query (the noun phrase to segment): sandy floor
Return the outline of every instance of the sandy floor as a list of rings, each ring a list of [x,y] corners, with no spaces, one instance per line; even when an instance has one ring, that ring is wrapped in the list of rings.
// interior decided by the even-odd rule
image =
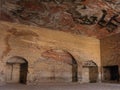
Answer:
[[[56,84],[52,83],[44,83],[46,84],[42,84],[38,86],[25,85],[19,84],[9,84],[2,86],[0,86],[0,90],[120,90],[120,84],[103,84],[105,83],[98,84],[100,83],[85,84],[71,83],[67,84],[69,83],[63,83],[65,84],[61,83],[57,84],[59,83]]]

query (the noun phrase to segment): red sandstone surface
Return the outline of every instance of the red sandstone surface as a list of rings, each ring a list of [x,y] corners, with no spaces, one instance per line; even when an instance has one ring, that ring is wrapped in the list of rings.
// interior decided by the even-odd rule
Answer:
[[[7,0],[2,2],[2,0],[1,1],[0,16],[0,20],[4,20],[5,21],[21,23],[31,25],[37,25],[35,26],[50,28],[56,30],[60,30],[65,32],[69,32],[74,34],[90,36],[98,38],[102,38],[109,35],[120,32],[120,1],[118,0],[64,0],[61,2],[62,0],[57,0],[57,2],[55,2],[55,0],[12,0]],[[105,17],[103,18],[101,17],[105,14]],[[104,10],[105,12],[104,14],[103,12]]]

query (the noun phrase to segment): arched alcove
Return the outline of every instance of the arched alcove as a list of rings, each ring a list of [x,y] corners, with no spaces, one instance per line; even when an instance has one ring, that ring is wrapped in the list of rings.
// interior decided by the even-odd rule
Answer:
[[[89,83],[97,82],[98,78],[98,67],[96,63],[91,60],[87,61],[84,61],[83,64],[83,73],[82,71],[83,75],[83,82],[91,82]]]
[[[27,60],[22,57],[16,56],[9,58],[6,62],[6,81],[9,83],[21,83],[25,84],[27,81],[27,76],[28,68],[28,64]]]
[[[48,82],[53,82],[51,81],[55,82],[53,81],[58,82],[77,82],[78,78],[77,74],[78,72],[77,67],[78,69],[78,66],[76,60],[74,58],[69,52],[62,50],[50,49],[52,50],[48,50],[42,53],[42,57],[45,59],[41,59],[40,57],[39,62],[40,63],[37,63],[35,67],[37,68],[34,70],[39,72],[38,73],[36,76],[36,80]],[[39,68],[39,70],[36,70],[37,69]]]

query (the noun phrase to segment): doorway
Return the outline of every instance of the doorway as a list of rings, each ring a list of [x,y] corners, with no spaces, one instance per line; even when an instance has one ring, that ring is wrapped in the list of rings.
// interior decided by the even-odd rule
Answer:
[[[104,75],[104,81],[115,81],[119,82],[119,69],[118,65],[113,65],[115,66],[107,66],[103,67]]]
[[[8,83],[17,83],[26,84],[27,80],[28,65],[28,62],[23,58],[16,56],[18,57],[13,57],[8,60],[6,64],[6,79]]]
[[[74,58],[72,58],[73,62],[72,60],[72,82],[77,82],[78,80],[78,70],[77,72],[78,67],[77,63]]]
[[[92,66],[94,67],[89,67],[89,77],[90,83],[96,83],[98,79],[98,67],[96,66]]]
[[[82,75],[83,82],[89,83],[88,82],[92,83],[96,83],[98,79],[98,67],[96,63],[91,60],[89,61],[84,61],[83,64],[83,68],[82,72],[83,70]]]

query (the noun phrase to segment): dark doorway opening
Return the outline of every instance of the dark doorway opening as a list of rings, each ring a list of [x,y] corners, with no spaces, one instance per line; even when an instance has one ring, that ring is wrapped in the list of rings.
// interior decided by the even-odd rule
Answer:
[[[78,67],[76,62],[74,61],[73,65],[72,66],[72,82],[77,82],[78,80],[78,70],[77,72]]]
[[[11,58],[7,61],[7,70],[6,74],[7,78],[6,76],[7,80],[7,82],[10,83],[17,83],[26,84],[27,80],[28,65],[28,63],[25,59],[21,57],[16,56]]]
[[[20,64],[20,83],[26,84],[27,80],[27,75],[28,67],[28,63],[22,63],[24,64]]]
[[[96,83],[98,79],[98,67],[96,66],[92,66],[94,67],[89,67],[89,77],[90,83]]]
[[[88,61],[84,61],[83,64],[83,78],[84,76],[83,81],[92,83],[96,83],[98,80],[98,67],[96,63],[94,61],[90,60]],[[87,78],[87,79],[86,80],[86,78]]]
[[[110,81],[118,81],[119,83],[119,66],[117,65],[113,65],[115,66],[105,66],[104,69],[104,79]]]

